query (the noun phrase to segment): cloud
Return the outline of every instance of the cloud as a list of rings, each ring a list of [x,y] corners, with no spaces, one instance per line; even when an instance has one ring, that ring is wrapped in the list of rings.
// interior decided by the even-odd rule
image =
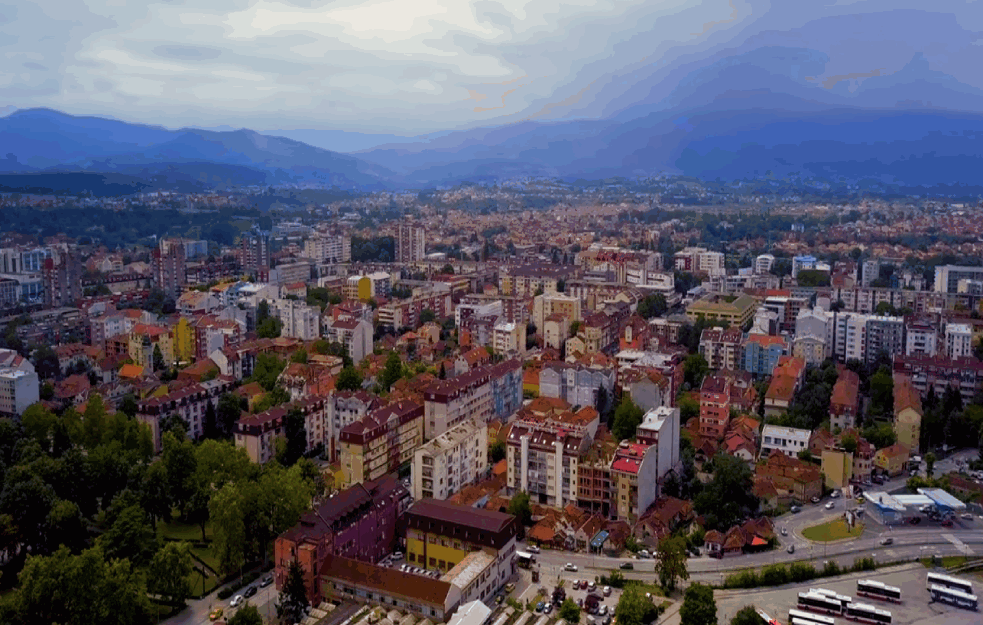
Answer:
[[[896,72],[918,52],[924,52],[933,69],[981,89],[979,32],[983,30],[983,14],[959,0],[936,0],[929,11],[916,0],[870,0],[785,3],[766,0],[484,0],[469,2],[442,0],[153,0],[147,3],[105,1],[15,0],[0,8],[0,88],[6,106],[48,106],[74,113],[99,114],[169,126],[226,124],[258,128],[312,128],[421,133],[530,119],[594,118],[614,114],[635,102],[664,101],[691,72],[760,46],[787,46],[820,51],[829,58],[823,73],[816,75],[815,89],[834,78]],[[850,28],[860,22],[891,24],[882,28]],[[837,29],[813,26],[841,16]]]

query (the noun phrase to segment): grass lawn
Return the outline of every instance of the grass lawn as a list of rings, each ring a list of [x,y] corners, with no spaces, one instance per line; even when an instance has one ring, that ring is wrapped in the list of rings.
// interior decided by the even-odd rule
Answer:
[[[864,532],[864,524],[855,524],[852,530],[849,530],[845,520],[841,519],[835,519],[835,520],[819,525],[807,528],[802,531],[803,537],[812,541],[825,542],[858,537]]]
[[[653,583],[651,584],[643,582],[639,580],[626,580],[625,588],[631,586],[639,589],[643,593],[651,593],[653,597],[664,597],[666,596],[661,586]]]
[[[968,560],[968,558],[964,556],[947,556],[941,558],[942,567],[948,568],[965,564]],[[927,568],[935,568],[931,557],[927,558],[923,558],[919,561]]]
[[[220,574],[219,561],[210,548],[204,548],[192,546],[191,551],[214,571]]]
[[[195,570],[189,577],[191,592],[192,596],[202,596],[207,593],[212,591],[218,584],[217,578],[210,576],[205,577],[203,586],[201,574]]]
[[[158,533],[162,538],[195,542],[200,542],[202,537],[201,528],[197,525],[185,523],[173,517],[169,522],[158,522]],[[206,540],[212,540],[212,534],[211,523],[207,522],[205,528],[205,532]]]

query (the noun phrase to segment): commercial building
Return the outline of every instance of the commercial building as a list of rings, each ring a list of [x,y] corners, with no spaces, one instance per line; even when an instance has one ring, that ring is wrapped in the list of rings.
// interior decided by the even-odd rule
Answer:
[[[397,226],[395,237],[395,261],[399,263],[408,263],[417,262],[423,260],[425,256],[425,244],[426,234],[425,229],[422,225],[414,224],[404,224],[402,223]]]
[[[417,448],[423,444],[423,406],[405,399],[376,409],[361,419],[344,427],[339,435],[341,469],[347,485],[378,479],[384,475],[398,470],[400,466],[411,461]]]
[[[710,294],[690,304],[686,310],[686,316],[693,324],[701,317],[711,322],[715,321],[725,323],[731,326],[742,327],[752,319],[757,306],[755,300],[745,293],[738,296],[728,296],[716,294]]]
[[[398,520],[409,507],[411,500],[407,491],[397,479],[386,475],[381,480],[353,485],[317,505],[316,509],[304,513],[296,525],[276,538],[274,545],[275,577],[277,588],[282,589],[291,562],[297,560],[303,571],[309,602],[317,606],[325,597],[317,577],[325,561],[332,555],[374,564],[393,551],[396,542]]]
[[[761,440],[761,457],[768,457],[771,453],[776,451],[791,457],[797,457],[798,453],[808,448],[811,432],[810,430],[770,425],[765,425],[762,431]]]
[[[412,492],[414,499],[432,499],[445,500],[465,486],[479,480],[488,467],[488,442],[487,423],[473,418],[462,422],[416,449],[412,458]]]

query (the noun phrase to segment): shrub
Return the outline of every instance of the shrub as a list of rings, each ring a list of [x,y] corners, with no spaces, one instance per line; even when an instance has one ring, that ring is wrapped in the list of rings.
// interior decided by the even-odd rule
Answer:
[[[626,580],[623,574],[617,571],[613,571],[607,576],[601,576],[599,582],[601,585],[605,585],[620,589],[624,588]]]
[[[852,570],[857,572],[862,571],[871,571],[876,569],[876,563],[873,557],[860,557],[862,558],[855,558]]]
[[[840,568],[835,561],[829,560],[825,562],[822,572],[823,577],[838,576],[841,572]]]
[[[761,575],[761,583],[766,586],[776,586],[786,584],[789,580],[789,573],[785,566],[781,564],[774,564],[764,568]]]
[[[724,588],[756,588],[759,584],[759,577],[753,569],[746,569],[727,576],[724,583]]]
[[[817,572],[814,566],[811,564],[800,562],[793,562],[789,568],[789,577],[792,582],[802,582],[811,580],[817,577]]]

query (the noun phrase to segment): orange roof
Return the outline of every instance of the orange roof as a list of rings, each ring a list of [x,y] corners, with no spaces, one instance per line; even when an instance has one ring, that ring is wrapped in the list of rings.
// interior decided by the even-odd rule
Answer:
[[[780,374],[773,377],[766,393],[766,398],[776,400],[791,401],[794,394],[794,389],[796,381],[794,377],[786,374]]]
[[[129,363],[122,366],[119,372],[119,376],[125,378],[138,378],[143,376],[144,367],[136,364]]]
[[[507,464],[505,459],[498,461],[494,466],[492,470],[492,474],[497,477],[507,474]]]

